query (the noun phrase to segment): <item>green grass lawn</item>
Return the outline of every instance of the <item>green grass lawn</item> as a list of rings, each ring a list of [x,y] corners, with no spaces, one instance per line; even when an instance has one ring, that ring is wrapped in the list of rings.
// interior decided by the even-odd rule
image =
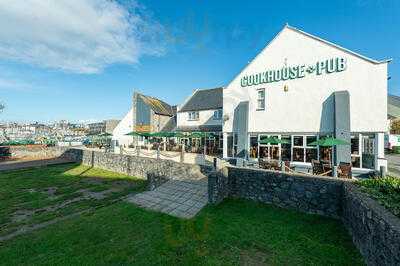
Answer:
[[[362,265],[362,258],[353,245],[349,236],[339,221],[318,216],[304,214],[250,201],[238,200],[228,200],[217,206],[207,206],[195,219],[185,220],[141,209],[120,199],[129,194],[138,192],[144,189],[144,182],[122,175],[76,165],[65,165],[45,167],[38,169],[14,171],[5,173],[0,172],[0,237],[16,231],[23,226],[30,226],[85,211],[79,215],[60,221],[41,229],[30,232],[0,243],[0,265],[7,265],[175,265]],[[84,196],[87,191],[101,192],[112,190],[104,198],[96,199]],[[26,217],[15,220],[15,213],[22,210],[34,212]],[[62,208],[54,210],[48,206],[62,206],[67,200],[80,198]]]

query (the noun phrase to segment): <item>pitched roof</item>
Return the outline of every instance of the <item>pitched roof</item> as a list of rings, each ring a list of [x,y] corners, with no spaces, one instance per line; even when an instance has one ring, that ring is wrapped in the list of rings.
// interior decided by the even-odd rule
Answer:
[[[338,45],[328,41],[316,36],[309,33],[303,31],[294,27],[290,26],[287,23],[284,28],[284,29],[287,28],[304,35],[313,39],[319,41],[328,45],[336,48],[345,52],[353,55],[360,58],[375,64],[387,63],[393,60],[391,59],[379,60],[375,60],[359,54],[355,52]]]
[[[387,109],[388,117],[391,118],[400,118],[400,96],[392,95],[388,95],[388,111]]]
[[[221,109],[223,106],[223,87],[211,89],[196,90],[192,96],[190,97],[179,111],[180,112],[196,111],[205,110]]]
[[[175,115],[170,118],[169,119],[162,129],[160,130],[163,132],[172,132],[176,130],[177,123],[177,119],[176,115]]]
[[[174,115],[174,111],[173,107],[163,101],[156,98],[138,93],[138,94],[143,100],[147,105],[149,105],[152,110],[157,114],[163,115],[172,116]]]

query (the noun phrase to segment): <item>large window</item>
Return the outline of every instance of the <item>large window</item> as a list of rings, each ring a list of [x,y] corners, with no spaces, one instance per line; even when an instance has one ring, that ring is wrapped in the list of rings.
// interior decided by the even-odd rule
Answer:
[[[306,162],[310,162],[313,160],[317,160],[318,158],[318,150],[316,145],[309,145],[312,143],[317,141],[317,137],[315,136],[306,136],[306,158]]]
[[[197,111],[190,111],[192,112],[188,112],[188,120],[199,120],[199,112]]]
[[[362,147],[362,168],[374,169],[375,165],[375,137],[372,133],[371,135],[362,135],[363,144]]]
[[[298,162],[304,162],[304,140],[303,136],[293,136],[293,161]]]
[[[222,109],[218,109],[220,110],[215,110],[213,114],[213,119],[216,120],[221,120],[222,118]]]
[[[257,92],[257,110],[264,110],[265,108],[265,90],[263,87],[262,89],[258,89]]]
[[[232,157],[234,156],[233,151],[233,137],[232,135],[228,135],[227,138],[227,155],[228,157]]]
[[[317,136],[293,136],[293,161],[300,162],[310,162],[313,160],[317,160],[318,158],[318,150],[317,146],[311,144],[317,140]]]
[[[258,136],[251,136],[250,139],[250,150],[249,154],[250,158],[254,158],[254,159],[258,158]]]
[[[280,154],[279,145],[265,144],[260,144],[260,158],[262,158],[278,160],[280,159]],[[262,135],[264,136],[260,136],[260,141],[261,141],[269,137],[279,138],[277,137],[279,136],[272,136]]]
[[[355,167],[359,168],[361,167],[360,160],[361,156],[360,155],[360,144],[359,134],[355,134],[351,136],[351,158],[352,166]]]
[[[291,136],[281,136],[282,141],[287,143],[282,143],[281,146],[281,159],[284,161],[291,161]]]
[[[238,153],[238,134],[236,133],[234,133],[233,146],[233,151],[235,157]]]

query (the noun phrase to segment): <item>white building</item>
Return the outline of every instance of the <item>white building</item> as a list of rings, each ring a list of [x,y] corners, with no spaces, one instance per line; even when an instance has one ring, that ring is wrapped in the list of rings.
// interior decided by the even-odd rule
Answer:
[[[125,135],[133,131],[133,109],[131,108],[124,117],[118,124],[114,129],[112,132],[112,141],[114,146],[120,146],[127,147],[131,144],[133,143],[133,138],[134,137]]]
[[[213,134],[206,138],[206,145],[211,153],[222,153],[222,123],[223,105],[222,100],[223,88],[221,88],[195,90],[177,109],[177,130],[185,132],[208,132]],[[200,143],[202,139],[193,139],[191,145],[202,147],[205,143]]]
[[[384,157],[384,134],[387,130],[387,69],[389,60],[377,61],[361,55],[287,25],[275,37],[228,85],[223,91],[224,121],[223,129],[224,139],[224,157],[242,157],[255,159],[266,156],[289,161],[296,165],[309,165],[312,159],[324,159],[327,155],[326,149],[308,145],[322,136],[331,136],[347,140],[351,145],[338,146],[335,153],[336,162],[352,162],[353,169],[378,169],[386,164]],[[267,136],[275,136],[289,142],[288,144],[270,145],[259,145],[258,141]]]

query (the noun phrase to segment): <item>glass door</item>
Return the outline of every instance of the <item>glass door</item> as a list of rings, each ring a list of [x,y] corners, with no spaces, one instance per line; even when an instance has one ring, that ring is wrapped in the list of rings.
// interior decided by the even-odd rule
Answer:
[[[375,136],[371,134],[372,135],[362,135],[362,143],[363,141],[362,150],[362,163],[361,167],[364,168],[371,169],[375,169]]]

